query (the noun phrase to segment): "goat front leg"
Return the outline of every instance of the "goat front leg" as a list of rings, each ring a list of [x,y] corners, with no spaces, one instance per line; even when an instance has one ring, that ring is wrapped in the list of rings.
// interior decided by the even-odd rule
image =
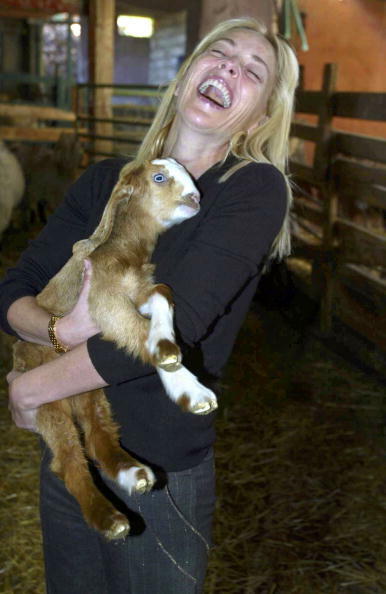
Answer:
[[[75,416],[83,431],[86,451],[88,456],[99,464],[103,472],[110,478],[131,494],[132,492],[143,493],[150,490],[155,482],[155,478],[151,469],[139,462],[120,447],[119,440],[119,428],[112,418],[110,406],[105,396],[104,391],[100,389],[89,393],[73,397],[73,408]]]
[[[148,336],[146,343],[148,349],[155,361],[156,366],[167,371],[175,371],[180,367],[182,358],[181,352],[175,340],[173,321],[174,308],[171,289],[166,285],[162,284],[158,284],[153,286],[148,296],[143,300],[138,302],[138,309],[142,315],[149,316],[150,320]]]
[[[157,365],[157,371],[168,395],[175,402],[185,411],[203,415],[211,412],[217,408],[217,399],[213,392],[201,384],[195,376],[181,364],[181,353],[175,342],[173,319],[174,310],[171,290],[167,285],[160,284],[154,286],[148,298],[139,306],[139,310],[142,314],[150,316],[150,325],[147,343],[149,351],[160,361]]]
[[[216,395],[211,390],[200,383],[197,377],[182,365],[176,371],[170,372],[157,367],[157,371],[167,393],[169,397],[181,407],[184,411],[196,414],[203,415],[211,413],[218,407]]]

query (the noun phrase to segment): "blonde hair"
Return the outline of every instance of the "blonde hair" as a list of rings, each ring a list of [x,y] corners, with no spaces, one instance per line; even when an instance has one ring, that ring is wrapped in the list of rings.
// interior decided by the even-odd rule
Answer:
[[[287,212],[281,229],[272,246],[270,257],[281,258],[290,253],[291,243],[290,239],[289,214],[292,201],[292,192],[286,172],[288,157],[288,140],[293,111],[294,95],[298,79],[298,62],[290,45],[280,36],[269,33],[265,25],[252,18],[239,18],[225,21],[219,24],[201,40],[192,53],[183,63],[175,78],[168,86],[153,122],[146,135],[139,149],[133,166],[164,155],[165,146],[176,112],[175,96],[177,87],[183,80],[192,63],[217,40],[233,30],[244,29],[253,31],[264,36],[273,47],[276,59],[276,75],[267,107],[267,117],[262,124],[253,128],[250,132],[240,131],[234,134],[230,141],[224,160],[232,153],[240,161],[225,174],[220,181],[224,181],[238,169],[251,162],[261,162],[270,163],[277,167],[285,176],[288,192]]]

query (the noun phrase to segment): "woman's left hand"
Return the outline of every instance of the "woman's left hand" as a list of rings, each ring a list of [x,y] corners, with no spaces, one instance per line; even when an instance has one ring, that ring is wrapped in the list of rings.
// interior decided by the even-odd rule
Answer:
[[[20,384],[23,382],[15,382],[24,373],[13,370],[7,374],[7,379],[9,386],[9,405],[8,407],[11,413],[12,418],[17,427],[28,430],[33,432],[37,432],[36,421],[37,408],[29,409],[22,408],[18,403],[20,394]]]

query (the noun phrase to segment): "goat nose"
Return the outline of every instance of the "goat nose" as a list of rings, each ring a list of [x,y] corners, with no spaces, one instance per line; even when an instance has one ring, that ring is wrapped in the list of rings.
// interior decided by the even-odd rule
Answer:
[[[191,192],[186,195],[185,196],[186,199],[190,199],[194,201],[197,204],[199,204],[200,200],[200,194],[197,192]]]

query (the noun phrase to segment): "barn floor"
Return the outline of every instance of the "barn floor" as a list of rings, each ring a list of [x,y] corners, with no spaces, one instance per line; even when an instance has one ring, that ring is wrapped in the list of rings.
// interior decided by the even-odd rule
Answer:
[[[269,309],[260,303],[253,306],[242,329],[225,377],[219,417],[217,449],[218,497],[215,530],[215,544],[208,572],[206,594],[384,594],[386,590],[386,491],[385,436],[386,398],[384,384],[326,347],[308,327],[295,328],[278,309]],[[44,591],[37,504],[37,472],[39,457],[36,436],[17,429],[10,424],[6,401],[5,381],[1,379],[0,422],[2,435],[0,532],[0,591],[5,594],[39,594]],[[11,263],[20,248],[9,234],[3,242],[3,268]],[[2,335],[0,346],[2,357],[1,377],[9,367],[9,340]]]

